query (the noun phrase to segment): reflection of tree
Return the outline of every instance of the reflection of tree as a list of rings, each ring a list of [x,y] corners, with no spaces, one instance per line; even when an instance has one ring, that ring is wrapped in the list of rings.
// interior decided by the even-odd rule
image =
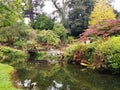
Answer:
[[[68,71],[66,65],[63,67],[62,68],[59,64],[55,64],[51,69],[46,71],[47,70],[41,71],[41,75],[43,75],[43,77],[52,78],[54,78],[56,80],[57,79],[61,81],[65,80],[63,79],[68,79],[72,82],[78,82],[77,78],[76,80],[75,77],[73,77],[72,73]]]
[[[57,71],[58,73],[61,68],[60,65],[56,64],[49,70],[44,70],[42,71],[41,69],[41,75],[42,73],[43,77],[51,77],[57,73]]]

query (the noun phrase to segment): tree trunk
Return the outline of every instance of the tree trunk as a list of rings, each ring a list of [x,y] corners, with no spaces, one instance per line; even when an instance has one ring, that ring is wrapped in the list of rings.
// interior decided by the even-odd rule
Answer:
[[[11,37],[7,37],[7,42],[9,45],[13,45],[13,40],[12,35]]]

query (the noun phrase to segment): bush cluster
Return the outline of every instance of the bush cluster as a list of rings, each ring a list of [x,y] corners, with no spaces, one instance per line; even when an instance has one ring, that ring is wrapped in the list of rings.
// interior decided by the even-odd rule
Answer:
[[[103,20],[94,25],[90,26],[89,27],[85,32],[80,35],[80,40],[84,40],[91,39],[91,37],[102,37],[104,39],[110,36],[117,35],[119,35],[120,33],[120,19],[116,19],[112,20]]]
[[[88,67],[91,66],[92,66],[96,68],[96,69],[100,69],[103,68],[108,70],[114,73],[120,73],[120,37],[109,37],[111,38],[107,38],[109,39],[105,41],[103,40],[98,41],[91,43],[87,44],[83,43],[76,43],[71,45],[66,49],[65,54],[65,58],[70,61],[72,61],[70,60],[80,63],[78,64],[85,63]]]
[[[111,71],[116,73],[120,73],[120,37],[112,37],[107,40],[108,41],[103,42],[96,47],[96,51],[95,52],[99,58],[98,60],[100,60],[100,61],[105,63],[107,65],[107,69],[111,70]]]
[[[58,47],[60,42],[60,40],[59,36],[55,34],[52,30],[43,30],[41,31],[40,31],[37,37],[38,42],[45,44],[52,45],[56,47]]]
[[[24,52],[23,51],[11,48],[10,47],[0,46],[0,62],[4,63],[13,64],[21,62],[24,62],[26,60],[27,56],[28,55]]]

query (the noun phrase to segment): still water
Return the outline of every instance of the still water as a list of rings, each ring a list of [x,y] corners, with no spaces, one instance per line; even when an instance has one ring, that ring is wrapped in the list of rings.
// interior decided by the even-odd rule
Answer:
[[[15,66],[17,70],[17,75],[20,81],[23,83],[26,81],[24,80],[28,80],[32,81],[29,83],[33,83],[33,82],[37,83],[35,89],[25,88],[23,89],[28,90],[120,90],[120,76],[111,75],[103,74],[97,72],[85,70],[86,71],[81,71],[80,67],[75,65],[65,65],[62,67],[61,68],[58,64],[49,66],[33,65],[27,64],[23,64],[25,65],[19,65]]]

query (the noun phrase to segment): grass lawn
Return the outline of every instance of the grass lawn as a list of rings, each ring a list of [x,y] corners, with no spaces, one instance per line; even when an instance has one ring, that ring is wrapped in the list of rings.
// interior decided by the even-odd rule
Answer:
[[[6,64],[1,64],[0,62],[0,90],[19,90],[17,89],[16,89],[12,83],[11,78],[11,73],[14,72],[14,68]]]

